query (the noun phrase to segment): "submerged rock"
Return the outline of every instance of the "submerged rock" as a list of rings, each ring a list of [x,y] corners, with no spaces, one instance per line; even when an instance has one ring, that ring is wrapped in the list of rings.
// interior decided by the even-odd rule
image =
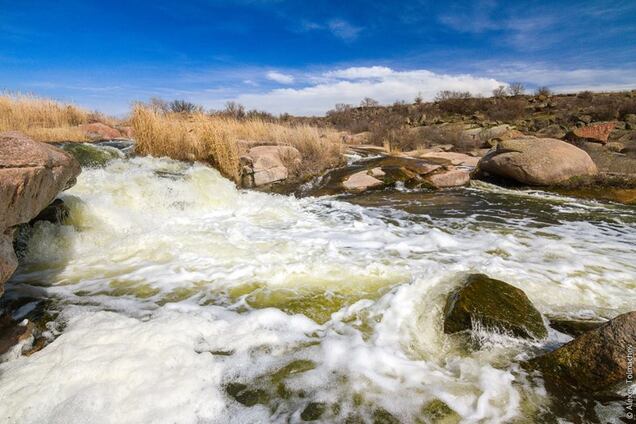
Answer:
[[[16,345],[32,337],[33,324],[27,320],[20,322],[14,320],[7,314],[3,314],[0,318],[0,357],[10,351]]]
[[[61,148],[75,157],[80,164],[84,167],[100,167],[105,165],[112,160],[124,157],[124,154],[114,147],[92,145],[87,143],[67,143],[61,146]]]
[[[533,359],[525,363],[526,367],[540,370],[548,386],[560,390],[567,387],[576,391],[597,392],[609,389],[620,383],[625,383],[630,365],[630,356],[633,360],[636,343],[636,310],[618,316],[594,330],[588,331],[579,337],[551,352]]]
[[[55,199],[51,204],[44,209],[34,218],[28,223],[32,225],[40,221],[46,221],[54,224],[58,224],[64,221],[69,215],[69,210],[68,208],[61,199]]]
[[[470,274],[463,285],[449,295],[444,310],[444,332],[448,334],[473,329],[474,322],[478,322],[486,328],[509,332],[519,337],[528,338],[543,338],[548,335],[540,313],[532,304],[523,291],[502,281],[490,278],[483,274]]]
[[[541,186],[548,186],[563,183],[574,177],[586,176],[598,174],[597,167],[587,153],[577,147],[560,140],[547,138],[534,138],[529,137],[502,141],[498,143],[497,148],[491,151],[479,161],[477,175],[482,176],[493,176],[515,181],[522,184]]]

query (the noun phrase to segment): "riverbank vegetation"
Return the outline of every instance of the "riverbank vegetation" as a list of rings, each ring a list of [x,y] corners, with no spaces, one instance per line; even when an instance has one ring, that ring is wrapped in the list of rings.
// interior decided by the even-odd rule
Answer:
[[[0,131],[21,131],[35,140],[52,142],[61,141],[87,141],[88,137],[85,132],[80,129],[79,125],[89,123],[93,114],[75,105],[29,95],[4,93],[0,97]]]
[[[305,124],[287,125],[281,123],[269,122],[259,117],[244,116],[240,117],[227,113],[204,114],[201,110],[176,112],[155,107],[151,104],[138,104],[133,109],[130,119],[136,141],[136,151],[141,154],[147,154],[155,156],[165,156],[180,160],[202,161],[211,164],[227,177],[238,182],[240,178],[240,155],[256,145],[279,145],[295,147],[301,155],[301,164],[294,166],[298,177],[314,174],[336,165],[340,162],[340,134],[333,129],[313,127]]]

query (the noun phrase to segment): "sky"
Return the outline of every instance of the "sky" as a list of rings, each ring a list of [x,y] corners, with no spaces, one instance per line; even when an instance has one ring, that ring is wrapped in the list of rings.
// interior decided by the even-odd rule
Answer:
[[[0,90],[28,93],[68,101],[113,115],[125,114],[133,102],[158,97],[168,100],[185,99],[211,109],[221,109],[227,101],[237,101],[249,108],[300,115],[322,115],[337,103],[358,104],[366,96],[386,105],[400,100],[411,101],[419,94],[428,101],[440,90],[460,90],[488,96],[497,86],[520,81],[530,90],[545,85],[558,92],[573,92],[587,89],[616,91],[636,88],[636,1],[505,1],[487,0],[477,1],[249,0],[115,0],[105,1],[83,0],[0,0]]]

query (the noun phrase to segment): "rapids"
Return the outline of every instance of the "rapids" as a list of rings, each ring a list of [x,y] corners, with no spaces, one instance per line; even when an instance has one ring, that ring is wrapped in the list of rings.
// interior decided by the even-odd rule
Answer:
[[[103,168],[84,169],[75,186],[61,195],[71,212],[65,226],[39,222],[32,231],[19,270],[6,287],[8,298],[27,300],[14,316],[21,319],[40,307],[51,319],[45,333],[52,342],[30,357],[16,355],[0,364],[0,420],[13,423],[118,423],[299,422],[317,417],[324,422],[525,422],[559,417],[540,380],[523,372],[517,362],[569,337],[553,331],[543,344],[514,339],[501,334],[475,333],[472,338],[442,334],[442,310],[446,296],[467,272],[480,272],[522,288],[543,314],[576,317],[611,318],[636,306],[636,211],[633,207],[575,199],[537,191],[514,191],[476,182],[469,188],[438,192],[393,190],[355,196],[298,198],[240,190],[213,169],[164,159],[136,158],[115,160]],[[615,403],[594,405],[597,414],[612,421],[620,412]]]

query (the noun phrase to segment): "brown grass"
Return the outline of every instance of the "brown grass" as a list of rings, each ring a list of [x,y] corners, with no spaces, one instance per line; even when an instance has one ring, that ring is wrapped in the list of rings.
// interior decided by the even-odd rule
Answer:
[[[240,168],[239,159],[240,153],[238,140],[256,141],[263,144],[276,144],[293,146],[300,151],[303,163],[298,172],[302,176],[319,172],[340,162],[340,148],[338,132],[302,125],[292,127],[264,121],[260,119],[246,119],[240,120],[226,116],[210,116],[200,113],[188,115],[162,112],[143,105],[138,105],[133,108],[131,122],[137,143],[135,148],[138,153],[156,156],[166,156],[177,160],[200,161],[211,164],[217,168],[222,174],[236,182],[240,181]]]
[[[0,131],[14,130],[21,131],[39,141],[86,141],[86,136],[80,131],[73,127],[88,122],[90,113],[76,106],[34,96],[18,94],[0,94]]]

